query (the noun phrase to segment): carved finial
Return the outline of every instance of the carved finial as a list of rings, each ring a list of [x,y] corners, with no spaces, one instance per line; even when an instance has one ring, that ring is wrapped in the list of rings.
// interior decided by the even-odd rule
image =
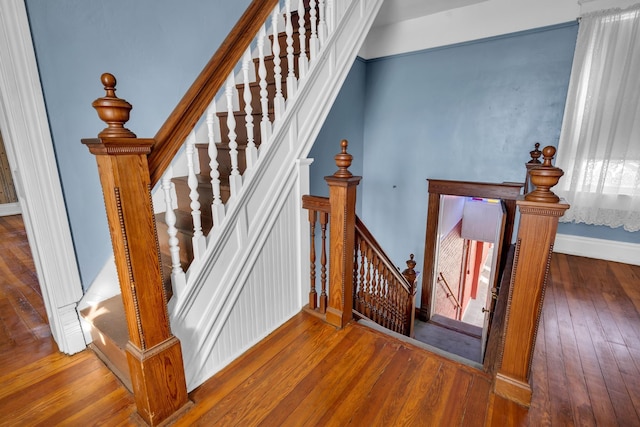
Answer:
[[[556,203],[561,199],[549,189],[557,184],[560,178],[564,173],[562,169],[552,166],[552,160],[556,152],[555,146],[547,146],[542,151],[544,158],[542,165],[535,167],[530,170],[531,183],[537,187],[533,191],[525,195],[525,200],[531,201],[552,203]]]
[[[402,273],[402,274],[407,280],[412,287],[411,291],[415,294],[415,282],[417,274],[414,269],[416,263],[414,260],[414,254],[410,254],[410,259],[406,261],[407,267]]]
[[[91,105],[97,110],[99,118],[107,124],[107,127],[100,132],[98,136],[102,138],[107,137],[117,137],[134,138],[137,136],[123,126],[129,119],[129,113],[133,106],[123,99],[118,98],[115,94],[116,79],[111,73],[104,73],[101,77],[101,81],[104,87],[106,93],[104,97],[96,99]]]
[[[534,145],[534,150],[530,151],[531,160],[527,163],[539,164],[540,163],[539,158],[540,157],[542,153],[539,149],[540,144],[541,143],[537,142]]]
[[[334,158],[338,169],[332,176],[342,178],[347,178],[352,177],[352,173],[348,169],[352,162],[353,156],[347,153],[348,140],[343,139],[341,142],[341,153],[337,154]]]

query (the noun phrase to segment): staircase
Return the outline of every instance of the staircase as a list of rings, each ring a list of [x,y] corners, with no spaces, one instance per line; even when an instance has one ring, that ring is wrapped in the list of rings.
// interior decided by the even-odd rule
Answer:
[[[169,129],[167,124],[158,132],[148,161],[152,185],[158,183],[154,192],[155,221],[171,330],[181,343],[188,391],[192,390],[299,311],[305,302],[302,280],[309,268],[302,255],[309,227],[300,205],[301,196],[308,192],[308,153],[365,37],[382,1],[361,0],[285,2],[272,11],[248,49],[237,54],[241,60],[226,77],[202,77],[207,72],[215,73],[214,57],[190,92],[221,94],[213,99],[179,104],[168,122],[193,122],[196,126],[182,133]],[[109,346],[99,350],[111,366],[122,366],[122,361],[114,362],[117,354],[124,356],[125,341],[108,338],[109,332],[98,328],[100,323],[118,331],[126,330],[121,299],[117,297],[84,310],[85,319],[93,323],[94,346]],[[169,146],[178,133],[186,135],[186,148]],[[301,34],[300,17],[291,2],[306,10]],[[113,369],[122,373],[125,385],[129,382],[127,369]],[[222,83],[215,90],[208,87],[216,78]],[[165,160],[164,153],[177,153],[175,160]],[[190,116],[192,108],[199,108],[198,120]],[[300,52],[306,53],[307,61],[300,61]],[[262,108],[268,95],[268,109]],[[283,97],[278,101],[279,85]]]

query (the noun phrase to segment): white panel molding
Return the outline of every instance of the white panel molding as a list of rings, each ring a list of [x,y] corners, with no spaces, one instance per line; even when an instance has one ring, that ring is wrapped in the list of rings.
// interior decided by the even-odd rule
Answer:
[[[19,202],[14,202],[16,203],[10,203],[0,204],[0,216],[8,216],[21,214],[22,211]]]
[[[85,343],[76,306],[83,294],[58,173],[30,31],[24,0],[2,0],[0,4],[0,125],[7,148],[27,233],[52,334],[61,351],[72,354],[85,349]]]
[[[296,281],[301,276],[300,261],[296,252],[286,255],[292,249],[299,252],[302,229],[299,191],[306,184],[298,182],[302,176],[298,160],[305,157],[310,150],[351,67],[383,0],[353,0],[348,5],[339,27],[329,38],[320,57],[311,66],[308,77],[301,85],[274,132],[269,149],[259,157],[254,173],[245,180],[236,202],[231,206],[217,232],[209,237],[208,248],[201,260],[193,263],[189,270],[187,290],[183,296],[174,295],[169,305],[172,329],[183,345],[188,389],[192,390],[227,363],[244,347],[240,344],[229,345],[225,340],[228,322],[236,304],[244,304],[241,296],[248,283],[253,283],[250,274],[259,265],[260,277],[279,277],[292,275],[294,287],[286,290],[274,288],[261,289],[265,292],[272,292],[268,311],[276,312],[277,320],[269,324],[269,330],[274,330],[301,308],[303,300],[301,284]],[[287,223],[287,228],[279,228],[278,235],[287,234],[289,238],[284,245],[268,249],[269,242],[282,236],[271,237],[271,230],[283,221]],[[252,325],[242,325],[244,335],[262,337],[267,333],[258,318]],[[293,297],[293,307],[288,303],[276,304],[281,291]],[[281,266],[282,256],[289,256],[286,267]],[[293,204],[293,214],[282,207]],[[268,283],[278,282],[272,279]]]
[[[554,246],[554,252],[617,262],[635,265],[640,265],[640,244],[608,240],[563,234],[557,234]]]

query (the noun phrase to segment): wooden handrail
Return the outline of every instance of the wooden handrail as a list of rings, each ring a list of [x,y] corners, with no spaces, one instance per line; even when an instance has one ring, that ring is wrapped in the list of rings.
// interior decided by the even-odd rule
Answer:
[[[388,270],[391,271],[394,277],[403,287],[409,295],[413,295],[413,287],[401,273],[381,247],[381,246],[375,239],[371,233],[360,219],[360,218],[356,216],[356,232],[372,249]]]
[[[154,137],[155,143],[148,158],[149,169],[152,187],[158,182],[189,134],[208,107],[212,100],[249,46],[254,37],[278,3],[278,0],[253,0],[245,12],[199,75]]]
[[[302,205],[303,209],[313,210],[319,212],[330,213],[330,209],[331,207],[330,202],[328,197],[315,196],[311,195],[303,195],[302,200],[303,204]]]

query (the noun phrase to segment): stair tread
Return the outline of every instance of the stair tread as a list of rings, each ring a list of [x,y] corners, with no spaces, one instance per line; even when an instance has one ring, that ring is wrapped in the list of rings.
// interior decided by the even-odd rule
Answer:
[[[83,317],[99,330],[110,337],[118,346],[124,350],[129,339],[123,302],[120,295],[117,295],[82,311]]]

